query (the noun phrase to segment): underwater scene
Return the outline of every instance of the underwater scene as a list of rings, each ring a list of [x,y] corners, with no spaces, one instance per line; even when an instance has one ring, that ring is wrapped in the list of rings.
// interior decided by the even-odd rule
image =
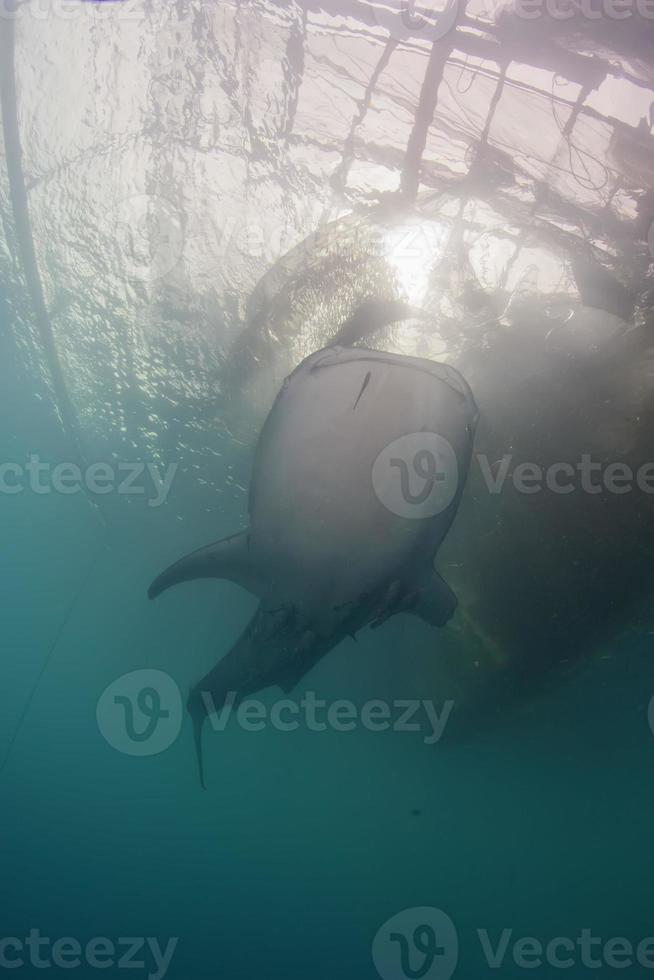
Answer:
[[[0,676],[0,977],[132,977],[150,980],[464,980],[654,975],[654,4],[647,0],[0,0],[0,542],[2,617]]]

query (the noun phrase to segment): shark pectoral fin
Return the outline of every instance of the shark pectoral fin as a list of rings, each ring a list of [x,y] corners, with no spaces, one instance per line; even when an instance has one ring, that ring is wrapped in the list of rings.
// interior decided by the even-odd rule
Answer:
[[[427,578],[416,591],[416,598],[410,611],[424,620],[432,626],[443,627],[452,616],[458,604],[457,598],[445,581],[436,571],[432,569]]]
[[[188,555],[172,565],[156,578],[148,590],[149,599],[153,599],[170,587],[182,582],[203,578],[219,578],[231,580],[254,594],[259,594],[260,588],[257,573],[250,556],[248,546],[249,533],[245,531],[202,548]]]

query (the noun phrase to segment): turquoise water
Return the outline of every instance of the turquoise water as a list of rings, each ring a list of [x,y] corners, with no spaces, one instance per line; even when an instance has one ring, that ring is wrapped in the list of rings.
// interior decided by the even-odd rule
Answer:
[[[208,791],[199,788],[188,727],[169,750],[148,758],[128,757],[106,744],[96,722],[96,703],[108,683],[140,667],[166,670],[184,689],[231,643],[252,609],[251,599],[228,583],[197,583],[151,605],[145,588],[162,563],[196,540],[231,529],[230,515],[217,511],[177,521],[174,514],[185,511],[184,483],[180,479],[166,505],[157,511],[140,504],[93,507],[85,496],[21,494],[3,499],[3,623],[2,739],[8,749],[37,676],[45,668],[2,772],[3,850],[3,935],[22,938],[33,927],[49,938],[137,937],[178,938],[168,977],[375,977],[370,947],[380,925],[403,908],[439,907],[455,921],[460,943],[458,977],[480,977],[488,970],[476,930],[487,929],[494,944],[505,929],[546,942],[555,936],[577,937],[585,926],[606,940],[621,935],[636,943],[653,931],[650,833],[654,744],[647,722],[647,704],[653,681],[649,637],[626,635],[615,644],[612,658],[579,666],[523,709],[476,735],[425,746],[422,734],[391,732],[244,732],[235,725],[206,737]],[[400,618],[355,644],[344,643],[313,671],[305,687],[326,699],[441,697],[433,683],[433,648],[427,629]],[[12,460],[36,450],[45,458],[66,458],[67,447],[48,403],[35,397],[35,379],[10,373],[2,394],[3,416],[14,424],[2,450]],[[4,365],[18,363],[10,332],[3,334]],[[500,975],[522,977],[509,952]],[[41,975],[29,962],[15,976]],[[555,976],[561,971],[544,965],[536,975]],[[570,975],[586,974],[579,962]]]
[[[576,570],[569,515],[559,552],[556,511],[533,531],[528,510],[496,511],[471,490],[448,539],[443,571],[462,601],[458,618],[441,632],[403,614],[334,648],[289,696],[296,705],[311,696],[329,705],[428,701],[446,722],[438,740],[420,713],[420,730],[265,725],[258,732],[232,718],[223,731],[204,732],[206,791],[200,787],[190,724],[182,710],[188,691],[229,649],[255,609],[255,599],[228,581],[197,581],[148,602],[151,580],[180,555],[245,526],[252,440],[284,370],[331,337],[370,291],[424,306],[432,319],[376,339],[399,352],[463,357],[482,393],[482,434],[497,456],[532,429],[515,408],[529,403],[538,431],[558,441],[545,416],[553,374],[568,357],[566,323],[581,350],[615,334],[616,309],[627,302],[649,322],[635,298],[650,263],[642,231],[613,250],[634,275],[621,292],[591,267],[577,296],[566,278],[578,257],[561,231],[524,233],[513,210],[469,199],[466,220],[502,250],[521,235],[532,252],[511,286],[492,247],[457,278],[440,252],[421,280],[405,257],[389,271],[365,239],[352,245],[336,217],[384,199],[405,134],[369,135],[372,164],[351,134],[339,134],[339,160],[319,125],[336,128],[344,111],[322,102],[322,87],[346,78],[356,96],[353,117],[363,126],[375,85],[338,61],[353,25],[338,21],[330,57],[322,55],[330,15],[308,10],[265,4],[243,24],[227,10],[216,47],[204,40],[212,13],[179,3],[147,52],[152,86],[104,73],[97,26],[76,70],[89,81],[89,104],[114,135],[106,146],[95,133],[87,162],[63,123],[74,116],[66,71],[53,81],[49,68],[68,51],[61,23],[32,83],[25,27],[18,69],[24,160],[32,226],[27,228],[2,168],[3,249],[0,255],[0,562],[2,629],[0,680],[0,976],[164,977],[174,980],[407,980],[611,976],[645,977],[654,969],[653,776],[654,615],[644,571],[632,609],[620,589],[646,566],[649,527],[635,510],[607,511],[605,528],[588,518],[578,549],[587,562],[589,542],[622,542],[614,558],[597,548],[598,583]],[[110,217],[119,200],[147,196],[132,176],[148,172],[151,200],[175,202],[166,235],[184,211],[185,251],[155,282],[144,277],[136,224],[115,241]],[[161,502],[147,470],[136,482],[145,492],[65,492],[35,489],[24,473],[31,456],[46,467],[145,464],[173,477]],[[258,212],[289,226],[270,254],[208,253],[222,210]],[[606,458],[636,417],[630,398],[632,376],[615,368],[593,432]],[[303,264],[291,247],[333,218],[341,265]],[[413,212],[444,240],[444,223],[459,211],[430,174]],[[63,405],[25,246],[33,231],[45,307],[72,414]],[[148,124],[137,132],[134,157],[122,99],[135,97]],[[258,101],[260,63],[279,81],[279,101]],[[597,450],[573,413],[561,441]],[[260,376],[235,356],[244,322]],[[418,182],[420,131],[402,176],[404,188]],[[452,136],[451,159],[436,142],[437,165],[457,171],[459,146]],[[299,81],[306,61],[318,94],[305,105]],[[636,184],[646,168],[634,150],[624,178]],[[586,160],[584,202],[592,211],[595,173]],[[647,366],[632,390],[649,407]],[[257,694],[269,719],[280,692]],[[125,61],[140,72],[140,62],[126,32]],[[396,49],[393,44],[372,74],[376,85]],[[301,135],[282,152],[270,134]],[[240,61],[248,29],[253,40],[246,71]],[[500,637],[510,637],[509,668],[504,672]],[[385,98],[407,71],[403,66],[382,88]],[[169,743],[148,754],[159,732],[172,731]],[[529,292],[529,317],[510,305]],[[540,331],[562,357],[549,363]],[[129,679],[135,670],[150,672],[138,690]],[[567,173],[559,162],[557,189],[565,196]],[[284,40],[283,71],[277,65],[277,31]],[[533,325],[533,334],[510,335],[516,323]],[[587,218],[566,215],[566,235]],[[75,138],[91,127],[88,104]],[[606,631],[588,638],[593,615]],[[613,573],[620,602],[608,601]],[[300,132],[307,115],[319,133]],[[561,607],[565,626],[551,626]]]

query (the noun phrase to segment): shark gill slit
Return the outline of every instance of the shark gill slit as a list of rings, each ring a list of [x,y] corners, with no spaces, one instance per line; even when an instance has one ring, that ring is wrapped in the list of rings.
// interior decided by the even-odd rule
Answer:
[[[356,409],[361,398],[368,385],[371,378],[371,373],[372,372],[368,371],[365,376],[361,389],[353,406],[353,410],[357,410]]]

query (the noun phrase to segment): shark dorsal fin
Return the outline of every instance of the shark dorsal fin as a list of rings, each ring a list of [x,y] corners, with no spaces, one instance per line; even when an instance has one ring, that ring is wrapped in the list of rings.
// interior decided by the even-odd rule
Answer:
[[[232,580],[257,596],[260,591],[258,577],[249,553],[249,531],[243,531],[197,550],[176,562],[155,579],[148,591],[149,598],[154,599],[171,586],[188,581],[203,578],[218,578]]]

